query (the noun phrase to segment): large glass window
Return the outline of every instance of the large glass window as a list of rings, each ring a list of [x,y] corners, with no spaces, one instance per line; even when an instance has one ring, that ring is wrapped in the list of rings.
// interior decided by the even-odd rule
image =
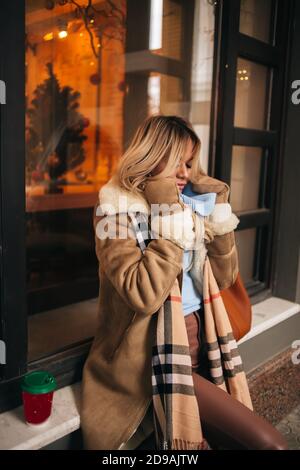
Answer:
[[[162,0],[62,1],[27,0],[26,5],[26,151],[27,283],[29,322],[29,359],[33,360],[63,349],[69,344],[77,344],[93,336],[97,314],[98,268],[94,247],[93,210],[99,189],[111,177],[122,154],[140,122],[152,113],[178,114],[191,120],[202,141],[202,164],[207,169],[214,40],[214,8],[206,0]]]

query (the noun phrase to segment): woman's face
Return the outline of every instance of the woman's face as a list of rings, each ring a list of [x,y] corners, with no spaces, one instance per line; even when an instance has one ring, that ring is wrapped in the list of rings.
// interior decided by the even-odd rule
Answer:
[[[189,140],[185,155],[184,155],[180,161],[179,165],[177,167],[176,171],[173,176],[175,176],[177,185],[180,192],[184,189],[185,185],[190,181],[191,168],[192,164],[192,160],[193,144],[191,140]]]
[[[181,158],[180,162],[174,172],[169,176],[176,178],[177,187],[181,193],[185,185],[189,182],[190,178],[191,169],[192,163],[192,158],[193,144],[191,140],[189,140],[187,145],[186,154]],[[150,174],[154,176],[162,172],[166,165],[166,161],[162,160],[157,166]]]

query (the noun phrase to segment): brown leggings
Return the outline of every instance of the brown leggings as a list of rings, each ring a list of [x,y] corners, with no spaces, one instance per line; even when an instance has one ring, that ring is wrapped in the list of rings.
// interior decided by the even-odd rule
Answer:
[[[219,388],[210,381],[207,362],[207,353],[203,336],[203,308],[186,316],[185,317],[191,355],[193,376],[195,392],[199,408],[203,433],[213,449],[219,447],[227,449],[276,450],[287,450],[288,446],[284,437],[267,421],[235,399],[231,395]]]

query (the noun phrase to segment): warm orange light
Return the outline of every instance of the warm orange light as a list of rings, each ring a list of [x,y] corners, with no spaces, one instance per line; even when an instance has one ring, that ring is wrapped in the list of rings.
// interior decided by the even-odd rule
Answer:
[[[58,35],[60,39],[66,38],[68,35],[67,31],[63,30],[61,31],[59,31]]]
[[[46,42],[47,41],[53,40],[54,34],[53,36],[53,32],[51,32],[46,34],[43,36],[43,38]]]

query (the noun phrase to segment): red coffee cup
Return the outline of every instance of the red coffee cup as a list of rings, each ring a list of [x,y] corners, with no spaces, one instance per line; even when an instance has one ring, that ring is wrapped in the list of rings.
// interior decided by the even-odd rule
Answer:
[[[36,371],[25,375],[21,384],[25,421],[30,424],[40,424],[45,422],[51,414],[54,389],[56,389],[56,382],[54,377],[46,371]]]

